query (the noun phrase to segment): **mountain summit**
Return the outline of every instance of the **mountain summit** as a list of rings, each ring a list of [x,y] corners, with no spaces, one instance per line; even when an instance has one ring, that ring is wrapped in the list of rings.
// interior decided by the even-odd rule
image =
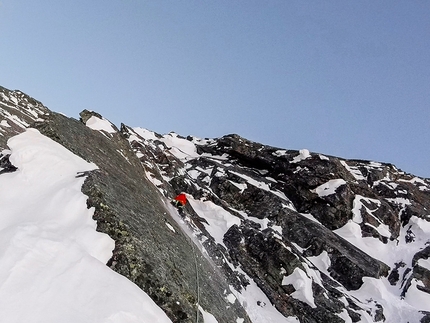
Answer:
[[[349,160],[303,150],[287,150],[253,142],[234,134],[212,139],[203,139],[171,133],[163,135],[144,129],[122,125],[118,128],[98,113],[84,110],[78,120],[51,111],[38,101],[19,91],[11,91],[0,87],[0,262],[0,295],[2,299],[0,311],[7,322],[201,322],[209,323],[360,322],[430,322],[430,180],[409,174],[391,164],[361,160]],[[184,207],[176,207],[170,202],[180,193],[185,194],[187,202]]]

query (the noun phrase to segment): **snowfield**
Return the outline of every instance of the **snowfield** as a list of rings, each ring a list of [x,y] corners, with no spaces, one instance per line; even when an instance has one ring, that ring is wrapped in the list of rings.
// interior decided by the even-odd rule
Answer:
[[[1,321],[9,323],[37,322],[50,323],[94,323],[98,322],[113,323],[164,323],[171,322],[162,310],[141,290],[130,281],[108,268],[105,264],[109,259],[114,246],[114,241],[106,235],[96,231],[96,223],[92,218],[93,210],[86,208],[86,196],[81,193],[81,187],[85,178],[79,173],[96,169],[96,165],[87,162],[72,153],[59,144],[44,136],[34,129],[29,129],[25,132],[7,141],[11,151],[10,161],[19,169],[12,173],[0,174],[0,307]]]

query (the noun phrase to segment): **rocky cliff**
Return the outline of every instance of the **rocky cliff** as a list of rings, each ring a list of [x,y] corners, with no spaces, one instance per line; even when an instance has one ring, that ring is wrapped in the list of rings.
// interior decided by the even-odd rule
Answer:
[[[197,304],[222,322],[430,322],[430,180],[417,177],[397,169],[394,165],[362,160],[349,160],[306,151],[287,150],[255,143],[234,134],[215,139],[184,137],[174,133],[163,135],[143,129],[121,125],[120,130],[96,112],[83,111],[78,120],[55,113],[21,92],[0,88],[0,148],[4,149],[0,156],[0,173],[14,170],[14,166],[8,161],[7,139],[31,126],[81,157],[97,165],[100,169],[88,173],[82,191],[88,196],[87,205],[95,208],[94,218],[97,222],[97,230],[108,234],[116,241],[113,255],[107,265],[139,286],[166,312],[173,322],[201,322],[203,318]],[[183,210],[177,210],[168,202],[181,191],[187,194],[188,202]]]

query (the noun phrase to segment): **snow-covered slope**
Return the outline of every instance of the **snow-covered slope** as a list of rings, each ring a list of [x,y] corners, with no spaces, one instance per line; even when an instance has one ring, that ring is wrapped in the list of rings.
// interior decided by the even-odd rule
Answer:
[[[115,242],[108,236],[96,231],[96,224],[92,217],[93,210],[86,208],[86,197],[80,191],[85,178],[81,174],[96,168],[96,165],[86,162],[50,139],[42,135],[36,129],[30,129],[25,132],[12,138],[7,142],[11,150],[2,152],[18,170],[0,175],[0,310],[2,322],[65,322],[119,322],[171,322],[160,308],[141,290],[127,279],[108,268],[105,264],[111,257]]]

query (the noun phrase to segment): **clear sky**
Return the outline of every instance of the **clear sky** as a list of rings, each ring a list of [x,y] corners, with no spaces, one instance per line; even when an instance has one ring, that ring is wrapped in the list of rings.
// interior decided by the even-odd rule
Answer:
[[[302,149],[345,158],[367,159],[392,163],[407,172],[430,178],[430,1],[396,0],[365,1],[219,0],[209,1],[193,0],[132,0],[114,1],[0,0],[0,85],[10,89],[18,89],[40,100],[50,109],[77,118],[82,109],[95,110],[117,125],[122,122],[133,127],[139,126],[161,133],[174,131],[184,136],[213,137],[234,133],[261,143],[288,149]]]

